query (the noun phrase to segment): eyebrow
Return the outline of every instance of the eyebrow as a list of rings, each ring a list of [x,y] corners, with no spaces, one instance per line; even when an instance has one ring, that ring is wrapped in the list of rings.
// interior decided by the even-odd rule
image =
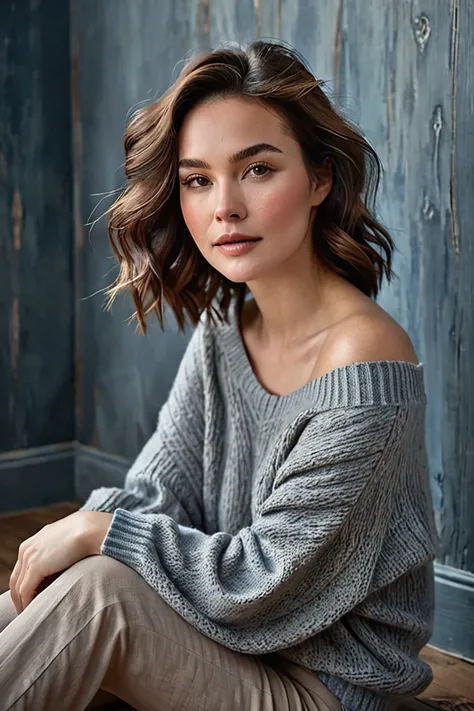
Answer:
[[[283,151],[273,145],[266,143],[259,143],[245,148],[230,156],[229,156],[228,160],[230,164],[235,164],[243,160],[256,155],[262,152],[271,152],[283,154]],[[210,169],[211,167],[208,163],[202,160],[189,158],[188,160],[186,158],[179,161],[178,168],[195,168]]]

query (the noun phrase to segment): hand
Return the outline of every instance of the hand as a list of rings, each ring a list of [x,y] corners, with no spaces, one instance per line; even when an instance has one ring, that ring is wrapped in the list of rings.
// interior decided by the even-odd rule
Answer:
[[[45,586],[46,581],[52,582],[58,574],[89,555],[100,554],[100,548],[114,514],[100,512],[78,511],[66,517],[43,527],[39,532],[22,542],[19,548],[18,558],[9,582],[11,598],[19,615]]]

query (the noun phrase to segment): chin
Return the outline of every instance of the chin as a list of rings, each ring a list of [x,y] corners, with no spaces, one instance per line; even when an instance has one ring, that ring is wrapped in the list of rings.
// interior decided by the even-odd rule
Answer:
[[[261,266],[253,265],[245,265],[235,265],[235,268],[222,269],[215,266],[216,270],[218,271],[230,281],[236,283],[240,283],[252,281],[267,276],[272,270],[268,268],[266,269]]]

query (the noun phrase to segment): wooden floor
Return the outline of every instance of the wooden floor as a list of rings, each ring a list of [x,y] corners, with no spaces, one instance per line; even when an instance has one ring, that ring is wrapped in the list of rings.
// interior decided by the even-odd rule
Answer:
[[[422,711],[434,708],[445,711],[474,711],[474,665],[442,653],[430,647],[425,647],[421,656],[433,667],[434,681],[421,696],[419,702],[406,706],[406,710],[410,709]],[[8,590],[10,574],[15,564],[20,543],[27,538],[33,535],[45,525],[68,515],[77,510],[82,504],[78,501],[71,501],[46,507],[19,512],[0,514],[0,593]]]

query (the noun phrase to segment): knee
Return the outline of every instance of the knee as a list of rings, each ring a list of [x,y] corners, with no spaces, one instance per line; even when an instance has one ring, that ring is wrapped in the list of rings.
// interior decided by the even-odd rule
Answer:
[[[136,589],[137,583],[141,578],[133,569],[121,562],[109,556],[103,555],[93,555],[80,560],[61,574],[62,582],[71,584],[72,587],[83,586],[91,592],[98,591],[113,593],[116,597],[122,591],[132,590]]]
[[[159,599],[140,575],[134,570],[125,564],[109,556],[101,555],[95,555],[83,559],[64,572],[64,588],[67,592],[70,603],[80,616],[85,608],[89,615],[95,615],[99,613],[105,624],[111,623],[116,631],[128,629],[131,623],[143,624],[144,619],[149,619],[149,613],[146,608],[152,594],[156,605]]]

